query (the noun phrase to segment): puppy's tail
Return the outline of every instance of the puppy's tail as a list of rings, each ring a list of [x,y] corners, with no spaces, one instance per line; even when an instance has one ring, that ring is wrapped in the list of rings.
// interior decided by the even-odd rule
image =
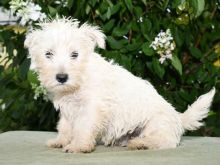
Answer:
[[[211,105],[215,93],[215,89],[214,87],[211,91],[203,95],[202,95],[190,106],[188,108],[184,113],[180,114],[181,115],[181,119],[183,126],[184,129],[187,130],[195,130],[199,128],[204,125],[204,123],[200,121],[208,116],[209,109]]]

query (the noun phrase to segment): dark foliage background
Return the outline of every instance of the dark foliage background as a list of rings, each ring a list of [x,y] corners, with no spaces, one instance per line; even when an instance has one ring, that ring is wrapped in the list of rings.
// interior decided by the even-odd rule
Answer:
[[[78,19],[82,22],[86,21],[92,24],[100,26],[106,35],[107,46],[106,50],[97,50],[104,56],[109,59],[113,59],[118,63],[126,68],[134,74],[150,81],[162,95],[174,105],[179,112],[183,112],[198,96],[206,92],[215,86],[217,91],[210,114],[206,120],[206,126],[191,134],[209,136],[220,136],[220,58],[220,9],[219,0],[160,0],[162,1],[151,0],[68,0],[66,7],[62,3],[58,5],[52,0],[35,0],[34,3],[38,4],[42,7],[42,11],[53,18],[57,15],[71,16]],[[0,111],[0,130],[4,131],[17,129],[38,130],[54,130],[56,121],[57,115],[51,103],[45,101],[41,98],[34,100],[34,92],[31,88],[31,82],[36,81],[34,75],[29,70],[30,61],[27,58],[27,52],[24,48],[23,44],[27,28],[17,25],[0,26],[0,43],[6,48],[8,55],[4,63],[0,62],[0,104],[6,107]],[[160,31],[170,28],[176,44],[176,48],[173,56],[174,60],[168,60],[163,64],[158,63],[159,55],[149,46]],[[9,8],[9,0],[0,0],[0,7]],[[15,48],[18,54],[13,53]]]

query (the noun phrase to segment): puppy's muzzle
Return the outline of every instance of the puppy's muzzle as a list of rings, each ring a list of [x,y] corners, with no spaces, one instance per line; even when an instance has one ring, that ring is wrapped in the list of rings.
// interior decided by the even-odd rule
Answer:
[[[68,80],[68,74],[60,73],[61,74],[56,74],[56,79],[58,82],[63,84],[64,83]]]

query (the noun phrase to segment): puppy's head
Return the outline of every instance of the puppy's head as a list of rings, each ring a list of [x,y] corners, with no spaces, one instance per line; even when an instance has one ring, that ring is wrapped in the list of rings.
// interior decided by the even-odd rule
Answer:
[[[40,28],[32,31],[26,36],[25,47],[28,48],[31,61],[31,69],[33,69],[39,73],[39,78],[41,82],[49,91],[56,92],[61,92],[70,91],[74,90],[79,87],[83,78],[83,73],[85,70],[87,61],[94,51],[95,47],[97,46],[101,48],[105,48],[105,35],[95,26],[91,26],[86,23],[80,26],[77,20],[63,18],[61,19],[57,19],[39,24]]]

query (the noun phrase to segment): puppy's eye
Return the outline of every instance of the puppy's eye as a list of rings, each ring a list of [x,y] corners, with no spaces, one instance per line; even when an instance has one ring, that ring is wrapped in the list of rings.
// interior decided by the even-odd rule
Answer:
[[[49,59],[53,56],[53,53],[49,51],[48,50],[45,54],[46,58],[50,58]]]
[[[76,59],[78,56],[78,52],[74,51],[75,52],[72,52],[70,56],[71,56],[72,59]]]

